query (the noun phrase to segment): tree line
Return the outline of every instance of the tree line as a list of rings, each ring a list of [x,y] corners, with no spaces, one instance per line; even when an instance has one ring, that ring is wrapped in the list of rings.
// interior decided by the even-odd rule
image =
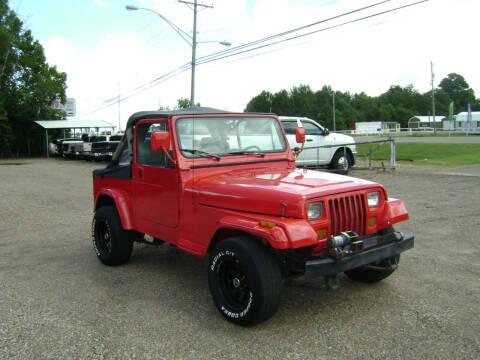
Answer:
[[[399,122],[401,127],[408,127],[408,120],[415,115],[432,115],[432,92],[420,93],[411,85],[403,87],[398,85],[391,86],[386,92],[376,97],[368,95],[364,92],[353,94],[349,92],[334,91],[331,86],[325,85],[321,90],[313,91],[309,85],[294,86],[290,91],[283,89],[273,94],[265,90],[251,99],[246,106],[245,111],[252,112],[271,112],[286,116],[305,116],[318,121],[333,130],[333,98],[335,98],[335,122],[337,130],[343,130],[352,129],[353,123],[370,121]],[[450,104],[453,103],[455,113],[467,110],[469,102],[473,111],[480,110],[480,99],[476,99],[474,92],[461,74],[451,73],[439,83],[439,87],[435,89],[435,111],[436,115],[448,116]]]
[[[33,126],[34,120],[53,120],[65,118],[65,112],[53,108],[52,103],[59,100],[63,105],[66,100],[66,75],[47,63],[42,46],[23,25],[16,13],[9,8],[7,0],[0,0],[0,157],[30,155],[41,155],[44,150],[44,140],[38,127]],[[396,85],[376,98],[363,93],[355,94],[333,90],[331,86],[325,85],[321,90],[313,91],[309,85],[298,85],[288,91],[284,89],[274,94],[265,90],[252,98],[247,105],[245,111],[256,112],[273,112],[281,115],[306,116],[321,122],[328,127],[333,129],[333,111],[332,100],[335,93],[335,117],[337,130],[351,129],[354,122],[375,121],[395,121],[407,128],[408,119],[415,115],[427,115],[431,113],[432,105],[431,91],[421,94],[411,85],[404,87]],[[469,102],[473,110],[480,110],[480,99],[476,99],[474,93],[462,75],[451,73],[441,81],[435,92],[436,106],[436,115],[448,115],[450,103],[454,103],[455,113],[466,111]],[[183,108],[190,105],[189,99],[182,98],[178,100],[177,108]]]
[[[35,120],[52,120],[65,118],[65,113],[50,107],[55,99],[64,104],[66,100],[66,74],[58,71],[55,66],[50,66],[46,61],[42,45],[32,37],[30,30],[24,30],[23,24],[14,11],[10,10],[7,0],[0,0],[0,157],[25,155],[30,153],[39,154],[43,146],[41,136],[36,135],[40,131],[32,126]],[[29,133],[33,131],[34,135]]]

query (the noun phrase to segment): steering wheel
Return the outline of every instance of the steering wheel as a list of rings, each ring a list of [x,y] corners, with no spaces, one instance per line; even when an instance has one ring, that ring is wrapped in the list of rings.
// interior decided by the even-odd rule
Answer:
[[[249,146],[246,146],[248,147],[241,149],[244,151],[252,150],[254,149],[258,151],[262,150],[258,147],[259,146],[253,145]]]

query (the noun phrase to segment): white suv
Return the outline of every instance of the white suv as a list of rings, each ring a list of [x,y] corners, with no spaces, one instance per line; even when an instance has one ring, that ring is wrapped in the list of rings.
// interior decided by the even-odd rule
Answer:
[[[280,116],[279,118],[283,124],[291,149],[302,146],[296,142],[295,131],[295,127],[304,127],[306,136],[304,148],[297,158],[296,162],[298,166],[328,166],[333,169],[348,170],[354,165],[356,152],[355,140],[349,136],[337,133],[331,133],[328,129],[323,127],[313,120],[305,117],[296,117]]]

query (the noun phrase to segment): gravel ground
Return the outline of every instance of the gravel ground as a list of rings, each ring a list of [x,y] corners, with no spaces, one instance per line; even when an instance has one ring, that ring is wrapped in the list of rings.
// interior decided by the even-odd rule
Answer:
[[[398,271],[385,281],[373,285],[357,284],[342,276],[340,290],[326,291],[322,280],[306,281],[296,280],[285,284],[283,301],[277,314],[267,322],[253,328],[242,328],[225,321],[215,308],[209,294],[205,260],[189,256],[170,246],[152,247],[136,244],[131,261],[124,266],[112,268],[102,265],[95,256],[90,241],[92,197],[91,172],[98,164],[77,161],[30,159],[0,162],[0,359],[288,359],[480,359],[480,301],[479,230],[480,168],[458,169],[447,171],[400,167],[394,172],[354,171],[351,175],[374,180],[385,185],[391,196],[404,199],[412,220],[398,225],[396,229],[416,235],[415,248],[404,254]]]

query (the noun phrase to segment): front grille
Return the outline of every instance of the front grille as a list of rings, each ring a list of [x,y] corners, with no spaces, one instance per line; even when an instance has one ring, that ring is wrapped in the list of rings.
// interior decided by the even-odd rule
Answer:
[[[111,142],[110,144],[109,142],[108,150],[111,150],[109,151],[114,152],[118,146],[119,144],[119,142]]]
[[[337,235],[345,231],[354,231],[360,235],[365,235],[366,219],[365,195],[359,194],[346,196],[338,197],[328,200],[328,204],[331,223],[331,231],[333,236]]]
[[[98,142],[96,143],[92,143],[92,151],[97,152],[114,152],[118,146],[119,142]]]
[[[97,152],[106,151],[107,149],[107,143],[105,142],[100,142],[98,143],[93,143],[92,146],[92,151]]]

